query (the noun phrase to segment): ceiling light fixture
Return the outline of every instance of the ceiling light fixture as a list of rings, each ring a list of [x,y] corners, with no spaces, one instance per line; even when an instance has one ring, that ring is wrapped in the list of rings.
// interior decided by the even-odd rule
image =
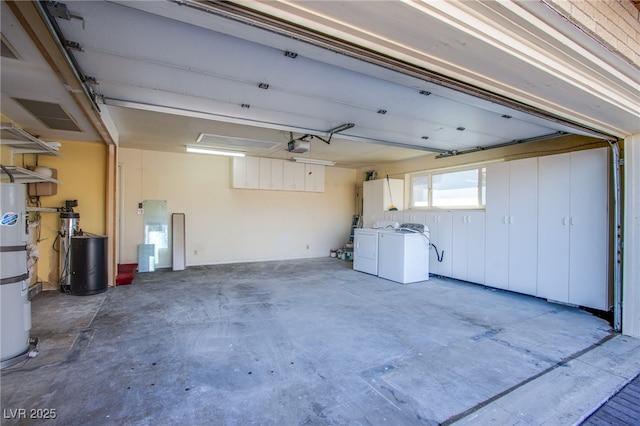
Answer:
[[[335,161],[316,159],[300,157],[293,157],[293,161],[301,163],[309,164],[322,165],[329,166],[333,166],[337,163]]]
[[[244,152],[233,151],[229,151],[215,150],[203,148],[196,147],[186,146],[186,152],[190,153],[194,153],[225,156],[242,157],[246,156]]]

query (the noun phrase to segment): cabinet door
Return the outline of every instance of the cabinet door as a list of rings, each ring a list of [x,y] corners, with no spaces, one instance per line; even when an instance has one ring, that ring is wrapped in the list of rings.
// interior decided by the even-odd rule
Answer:
[[[305,185],[305,165],[301,163],[298,163],[290,161],[283,161],[283,189],[290,191],[304,191]]]
[[[482,211],[454,211],[452,215],[452,276],[455,278],[481,284],[484,284],[485,256],[485,213]]]
[[[468,244],[468,228],[467,224],[468,216],[466,211],[453,211],[452,216],[452,277],[461,280],[468,280],[468,258],[470,251]]]
[[[283,160],[264,158],[259,158],[259,174],[260,172],[259,185],[259,189],[279,190],[283,189]]]
[[[363,185],[363,205],[364,227],[372,227],[376,221],[383,220],[385,219],[383,204],[383,191],[382,180],[374,180],[370,181],[365,181]]]
[[[364,181],[363,184],[363,228],[371,228],[373,225],[375,216],[374,201],[374,186],[371,181]]]
[[[403,210],[401,216],[401,220],[398,222],[405,223],[414,223],[426,225],[425,218],[425,212],[417,210]]]
[[[450,277],[452,276],[452,232],[453,220],[451,211],[428,211],[425,215],[425,225],[428,226],[430,234],[430,241],[435,247],[430,247],[430,272],[434,274]],[[443,260],[438,262],[438,255]]]
[[[232,170],[231,175],[231,188],[244,188],[246,179],[246,163],[245,158],[237,157],[233,157],[231,160],[231,166]]]
[[[467,280],[479,284],[484,284],[485,280],[485,211],[472,211],[467,213],[467,245],[468,249],[467,268]],[[455,253],[455,245],[453,249]]]
[[[430,239],[430,243],[437,247],[430,246],[429,253],[430,251],[429,266],[430,273],[437,275],[442,275],[440,272],[440,262],[438,262],[438,257],[441,251],[441,247],[439,235],[438,216],[438,212],[428,211],[425,214],[425,224],[429,229]]]
[[[403,212],[399,211],[385,211],[384,214],[384,220],[386,220],[395,221],[399,223],[403,222],[403,218],[404,218]]]
[[[495,163],[487,165],[486,174],[486,236],[485,247],[486,259],[485,282],[487,286],[508,289],[509,275],[509,228],[508,224],[509,218],[509,162]]]
[[[438,217],[440,248],[444,253],[442,262],[440,262],[440,271],[443,276],[452,276],[452,228],[453,226],[452,211],[443,211],[438,216]]]
[[[609,222],[608,207],[608,159],[606,147],[601,149],[580,151],[571,154],[570,214],[569,223],[570,234],[569,253],[569,303],[605,310],[609,309],[608,284],[608,226]]]
[[[259,157],[244,157],[246,164],[246,173],[245,188],[250,189],[258,189],[260,176],[259,175]]]
[[[324,185],[325,171],[323,165],[305,164],[305,191],[316,192],[324,192]]]
[[[537,158],[519,160],[510,162],[509,189],[509,245],[509,253],[508,258],[509,266],[508,289],[514,291],[535,296],[537,284],[537,242],[538,168]]]
[[[259,172],[259,158],[255,157],[234,157],[232,160],[232,188],[257,189],[259,188],[260,175]]]
[[[570,174],[570,154],[561,154],[559,155],[547,156],[539,158],[538,188],[539,192],[538,213],[538,273],[537,296],[566,303],[568,302],[569,259]]]

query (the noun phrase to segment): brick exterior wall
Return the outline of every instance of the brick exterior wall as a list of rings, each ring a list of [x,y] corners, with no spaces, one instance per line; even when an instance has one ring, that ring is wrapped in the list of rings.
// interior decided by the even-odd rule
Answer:
[[[640,69],[640,11],[631,0],[540,0],[569,21],[584,31],[603,45],[626,61]]]

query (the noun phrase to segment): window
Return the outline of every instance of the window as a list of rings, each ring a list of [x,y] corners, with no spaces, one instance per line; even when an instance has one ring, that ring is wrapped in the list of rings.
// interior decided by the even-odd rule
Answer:
[[[412,207],[429,207],[429,177],[428,173],[423,175],[413,175],[411,178],[411,191]]]
[[[485,168],[474,168],[472,169],[444,172],[422,173],[411,175],[411,207],[477,207],[485,205]]]

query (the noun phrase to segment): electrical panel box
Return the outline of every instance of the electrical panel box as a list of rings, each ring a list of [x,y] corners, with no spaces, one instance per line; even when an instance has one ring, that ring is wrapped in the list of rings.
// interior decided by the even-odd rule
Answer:
[[[51,182],[40,182],[36,183],[28,183],[28,194],[30,197],[41,196],[49,196],[57,194],[57,188],[58,184]],[[57,169],[51,169],[52,173],[51,177],[54,179],[57,179]]]

